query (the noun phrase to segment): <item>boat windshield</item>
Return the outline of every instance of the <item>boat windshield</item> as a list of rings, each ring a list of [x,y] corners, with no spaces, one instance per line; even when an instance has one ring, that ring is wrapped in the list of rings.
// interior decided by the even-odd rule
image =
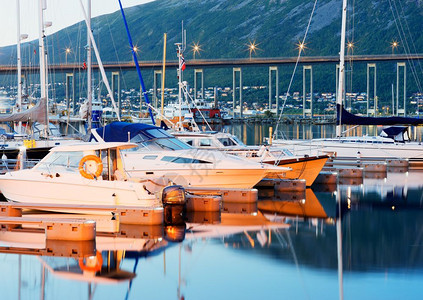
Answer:
[[[79,163],[82,158],[86,155],[90,154],[94,154],[98,155],[98,153],[94,153],[94,151],[90,151],[91,153],[80,151],[58,151],[52,153],[36,165],[34,169],[38,171],[45,171],[50,173],[53,172],[79,172]]]
[[[234,135],[231,137],[239,146],[246,146],[239,138]]]
[[[228,137],[224,137],[222,138],[218,138],[218,139],[223,145],[223,146],[227,147],[225,146],[236,146],[239,144],[230,138]]]
[[[144,151],[148,150],[149,151],[172,150],[178,150],[191,149],[192,147],[185,143],[177,139],[172,137],[173,138],[161,138],[150,140],[139,142],[137,142],[137,143],[139,147],[129,149],[121,150],[124,151]]]

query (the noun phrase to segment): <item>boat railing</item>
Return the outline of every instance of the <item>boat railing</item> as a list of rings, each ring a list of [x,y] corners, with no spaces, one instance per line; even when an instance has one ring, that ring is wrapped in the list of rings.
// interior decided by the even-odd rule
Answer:
[[[8,172],[21,169],[21,160],[17,159],[2,159],[0,165],[0,174],[4,174]],[[33,167],[41,160],[37,159],[27,159],[24,161],[24,165],[23,167],[24,169],[28,169]]]

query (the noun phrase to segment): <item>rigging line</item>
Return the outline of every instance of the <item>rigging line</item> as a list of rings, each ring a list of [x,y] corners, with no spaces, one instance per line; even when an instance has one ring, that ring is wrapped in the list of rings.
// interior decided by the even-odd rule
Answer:
[[[141,72],[138,61],[137,54],[134,49],[134,47],[129,29],[126,19],[123,7],[122,6],[121,0],[119,0],[119,3],[120,9],[124,23],[132,53],[135,65],[141,85],[143,93],[144,98],[146,102],[146,103],[150,103],[148,96],[148,94],[145,88],[144,82],[142,77]],[[155,122],[153,114],[151,109],[149,109],[149,112],[153,125],[155,125]]]
[[[189,98],[192,102],[194,105],[194,106],[200,114],[201,116],[204,120],[208,127],[209,127],[210,131],[213,131],[211,127],[202,113],[189,93],[188,94],[187,87],[185,86],[183,86],[184,93],[186,94],[187,98]],[[195,120],[193,116],[193,120],[195,123]],[[189,104],[187,101],[188,106],[189,108]]]
[[[414,62],[411,61],[409,57],[409,56],[411,53],[410,47],[407,40],[405,32],[401,21],[399,23],[401,30],[402,35],[405,42],[405,48],[407,56],[407,58],[409,61],[409,65],[413,76],[415,80],[419,90],[421,91],[421,85],[420,80],[419,80],[417,75],[417,71],[415,68]],[[401,17],[401,16],[396,5],[395,1],[393,1],[393,3],[399,20]],[[404,18],[405,20],[405,15]]]
[[[285,97],[278,120],[273,137],[275,140],[278,129],[280,121],[282,117],[283,111],[287,101],[289,93],[296,71],[301,55],[302,51],[302,49],[301,48],[300,48],[291,78],[287,90]],[[318,0],[315,0],[314,4],[308,23],[302,42],[302,45],[304,45],[311,23],[312,19]]]
[[[405,26],[408,32],[408,34],[411,38],[411,45],[412,43],[414,53],[418,53],[415,45],[414,40],[412,37],[412,35],[407,21],[406,21],[404,9],[402,4],[400,0],[400,4],[402,15],[404,16],[405,22]],[[417,66],[419,66],[420,72],[423,73],[422,67],[421,64],[418,63]],[[421,93],[422,92],[421,87],[420,88],[419,92]],[[418,75],[417,73],[416,75]],[[418,76],[417,77],[418,79]]]
[[[404,46],[404,47],[409,65],[412,71],[412,74],[419,89],[420,91],[421,89],[422,91],[420,82],[416,75],[414,68],[414,64],[412,62],[409,57],[410,52],[407,40],[405,38],[405,34],[401,22],[398,26],[398,23],[397,18],[399,18],[399,15],[398,10],[395,4],[395,1],[388,0],[390,7],[395,23],[401,42]],[[395,8],[395,13],[393,7],[392,6],[392,1]],[[397,15],[394,14],[396,13]]]
[[[115,54],[118,64],[119,62],[119,70],[121,74],[123,74],[123,70],[121,66],[120,65],[121,65],[118,52],[116,46],[114,38],[112,34],[111,28],[109,20],[109,17],[106,17],[107,25],[109,29],[109,32],[112,44]],[[128,90],[125,78],[126,77],[122,76],[123,85],[126,90]],[[115,21],[117,21],[119,20],[119,16],[117,14],[117,18],[116,16]]]
[[[92,31],[88,30],[92,46],[96,57],[98,62],[98,66],[102,76],[105,85],[109,93],[109,96],[112,102],[113,107],[115,111],[117,114],[118,121],[121,121],[120,115],[118,114],[118,110],[114,99],[113,94],[110,88],[110,86],[105,73],[104,67],[101,60],[96,43],[96,42],[93,36]],[[86,23],[88,29],[88,19],[83,5],[82,0],[80,0],[80,5],[84,16],[85,22]]]

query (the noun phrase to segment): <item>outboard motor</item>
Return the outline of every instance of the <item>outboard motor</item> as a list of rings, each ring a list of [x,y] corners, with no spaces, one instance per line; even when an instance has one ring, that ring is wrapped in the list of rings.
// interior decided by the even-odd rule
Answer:
[[[169,186],[164,188],[162,192],[162,202],[164,210],[164,225],[174,225],[183,224],[184,222],[186,211],[186,201],[185,190],[182,186],[178,185]]]

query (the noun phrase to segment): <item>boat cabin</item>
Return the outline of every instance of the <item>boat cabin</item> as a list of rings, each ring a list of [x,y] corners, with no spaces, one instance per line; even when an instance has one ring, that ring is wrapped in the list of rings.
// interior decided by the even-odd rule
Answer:
[[[136,148],[137,144],[127,143],[84,143],[52,148],[47,156],[38,163],[34,168],[34,170],[40,171],[49,175],[57,177],[75,174],[79,174],[88,179],[107,180],[111,181],[116,180],[125,180],[125,173],[123,163],[121,157],[121,151],[127,149]]]
[[[161,128],[156,126],[146,124],[121,122],[114,122],[104,127],[92,130],[90,141],[103,142],[127,142],[136,143],[138,146],[150,151],[163,150],[176,150],[191,149],[191,147],[185,143],[179,140]]]
[[[178,139],[196,148],[223,149],[230,147],[243,148],[248,147],[235,136],[228,133],[214,132],[203,132],[199,133],[185,132],[179,132],[174,134]]]

